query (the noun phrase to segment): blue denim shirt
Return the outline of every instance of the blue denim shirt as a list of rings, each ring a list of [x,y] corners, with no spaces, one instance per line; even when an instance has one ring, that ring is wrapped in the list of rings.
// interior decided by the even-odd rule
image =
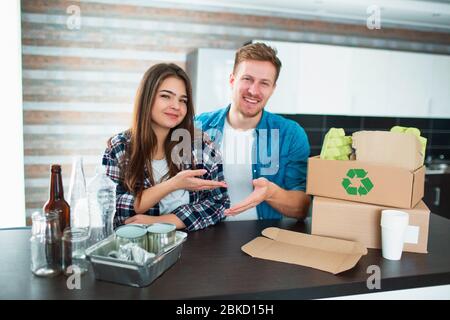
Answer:
[[[252,159],[253,179],[264,177],[284,189],[289,190],[300,190],[305,191],[306,187],[306,181],[307,163],[310,152],[310,145],[306,134],[303,128],[294,121],[285,118],[267,111],[263,110],[263,114],[256,128],[256,138],[253,147]],[[227,107],[219,110],[202,114],[196,117],[196,125],[208,134],[218,147],[220,147],[225,122],[230,106],[229,104]],[[268,204],[264,201],[257,206],[258,219],[281,219],[282,215]],[[279,141],[277,149],[276,142]]]

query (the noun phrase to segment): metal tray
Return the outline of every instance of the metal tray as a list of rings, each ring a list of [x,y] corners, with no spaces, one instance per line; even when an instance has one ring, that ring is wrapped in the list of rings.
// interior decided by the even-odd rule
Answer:
[[[153,259],[142,266],[134,262],[121,260],[113,258],[107,256],[108,252],[115,249],[114,235],[97,243],[86,250],[86,254],[87,258],[91,263],[97,280],[112,282],[135,287],[144,287],[149,285],[174,264],[177,262],[181,255],[183,244],[186,240],[187,236],[186,232],[177,231],[175,244],[167,247]]]

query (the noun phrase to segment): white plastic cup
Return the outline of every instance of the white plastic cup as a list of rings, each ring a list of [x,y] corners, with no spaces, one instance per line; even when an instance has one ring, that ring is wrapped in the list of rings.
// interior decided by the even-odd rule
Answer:
[[[402,254],[406,231],[409,223],[409,217],[408,213],[402,211],[394,210],[382,210],[381,224],[382,240],[382,254],[383,258],[390,260],[400,260]]]

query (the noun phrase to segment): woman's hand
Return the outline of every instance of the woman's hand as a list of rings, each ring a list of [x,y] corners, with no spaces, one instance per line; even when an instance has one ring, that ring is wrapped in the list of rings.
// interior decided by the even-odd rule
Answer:
[[[181,171],[175,176],[168,180],[173,184],[174,189],[178,190],[179,189],[184,189],[192,191],[209,190],[221,187],[227,188],[227,185],[225,181],[204,180],[206,179],[197,178],[195,177],[204,175],[208,171],[204,169],[200,169],[198,170],[187,170]]]
[[[177,229],[182,229],[186,228],[186,226],[183,221],[174,214],[167,214],[160,216],[152,216],[144,214],[137,214],[125,220],[125,224],[143,224],[147,225],[157,223],[168,223],[173,224],[175,225]]]
[[[152,224],[156,222],[155,220],[155,216],[152,216],[144,214],[137,214],[125,220],[125,224],[132,224],[130,223],[137,224]]]

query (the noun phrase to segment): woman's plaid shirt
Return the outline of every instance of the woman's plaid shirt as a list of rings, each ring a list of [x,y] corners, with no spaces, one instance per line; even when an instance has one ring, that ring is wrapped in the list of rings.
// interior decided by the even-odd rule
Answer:
[[[230,207],[230,201],[227,193],[226,188],[217,188],[212,190],[189,192],[189,204],[182,205],[175,209],[173,213],[185,224],[187,232],[202,229],[215,224],[224,219],[224,210]],[[123,179],[120,163],[126,159],[125,153],[130,142],[130,135],[126,132],[122,132],[113,137],[110,141],[110,144],[105,151],[102,162],[105,167],[107,175],[117,184],[116,193],[116,211],[114,219],[114,227],[116,228],[124,223],[126,219],[136,214],[134,207],[135,196],[126,190]],[[220,155],[213,144],[205,134],[202,143],[202,149],[201,153],[203,158],[201,162],[195,157],[196,169],[206,169],[207,173],[202,178],[211,180],[224,181],[222,161]],[[159,204],[157,204],[146,212],[146,215],[159,216]],[[144,190],[152,186],[149,179],[147,170],[145,170],[144,185]],[[194,156],[199,151],[194,149]]]

